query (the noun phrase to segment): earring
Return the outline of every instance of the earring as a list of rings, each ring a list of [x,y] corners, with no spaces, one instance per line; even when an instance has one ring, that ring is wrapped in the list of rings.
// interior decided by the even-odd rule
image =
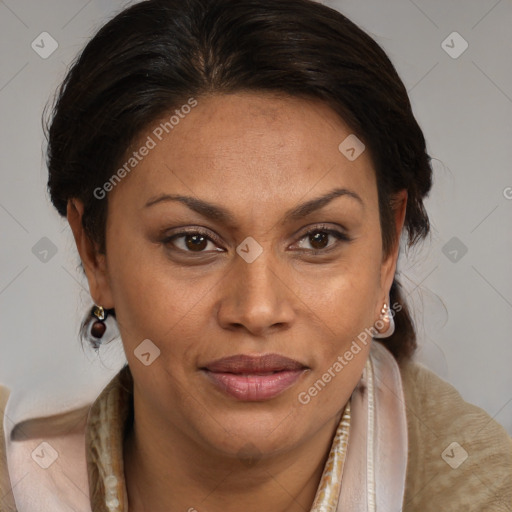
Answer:
[[[390,313],[389,307],[387,302],[385,302],[382,307],[381,312],[380,322],[388,322],[389,324],[388,328],[384,333],[378,332],[372,337],[376,338],[388,338],[394,333],[395,329],[395,324],[393,316]]]
[[[102,338],[106,330],[106,326],[105,322],[108,316],[108,312],[103,307],[94,305],[90,311],[90,312],[82,324],[81,329],[82,337],[88,341],[95,350],[98,350],[100,346],[103,342]]]

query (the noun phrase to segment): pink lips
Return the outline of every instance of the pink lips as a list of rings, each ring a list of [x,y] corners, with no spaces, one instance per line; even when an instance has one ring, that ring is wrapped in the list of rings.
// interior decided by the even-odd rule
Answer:
[[[229,395],[240,400],[251,401],[261,401],[271,399],[290,387],[297,381],[308,367],[296,361],[277,354],[269,354],[261,356],[236,355],[214,361],[201,368],[212,382],[220,389]]]

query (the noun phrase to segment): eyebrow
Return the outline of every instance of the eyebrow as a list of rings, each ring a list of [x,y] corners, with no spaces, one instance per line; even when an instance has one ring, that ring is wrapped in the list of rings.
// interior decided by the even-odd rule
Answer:
[[[162,194],[148,200],[144,207],[146,208],[162,202],[175,201],[181,202],[194,211],[207,218],[213,219],[224,224],[235,226],[236,220],[232,213],[223,207],[194,197],[172,194]],[[299,220],[324,207],[334,199],[338,197],[346,197],[354,199],[364,208],[364,202],[358,194],[345,188],[337,188],[323,195],[303,203],[287,211],[284,216],[283,223]]]

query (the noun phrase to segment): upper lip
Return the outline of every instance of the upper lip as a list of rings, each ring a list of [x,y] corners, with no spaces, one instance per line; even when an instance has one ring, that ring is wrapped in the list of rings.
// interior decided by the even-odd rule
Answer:
[[[203,368],[212,372],[223,373],[235,373],[239,374],[250,373],[279,371],[290,370],[300,370],[308,367],[297,361],[278,354],[268,354],[259,356],[245,355],[235,355],[219,359],[206,364]]]

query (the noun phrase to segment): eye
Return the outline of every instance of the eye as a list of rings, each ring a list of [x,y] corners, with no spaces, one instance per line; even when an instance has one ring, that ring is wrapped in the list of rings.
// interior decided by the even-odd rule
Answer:
[[[179,232],[163,240],[163,243],[167,245],[173,245],[182,251],[196,253],[200,254],[208,251],[204,251],[208,247],[208,243],[211,243],[215,247],[216,241],[209,235],[207,233],[197,229]],[[218,253],[223,250],[218,248],[215,249]]]
[[[305,249],[315,254],[323,252],[327,252],[335,248],[342,241],[348,242],[350,239],[346,234],[341,231],[332,229],[322,226],[317,226],[307,231],[301,238],[300,241],[305,240],[312,248],[310,249],[306,247]],[[329,245],[329,237],[333,237],[337,240]]]
[[[219,252],[225,251],[217,246],[221,244],[213,236],[206,232],[198,229],[185,230],[164,239],[162,242],[167,245],[171,245],[184,252],[200,254],[212,251]],[[311,248],[301,248],[314,254],[331,251],[342,241],[348,242],[350,239],[344,232],[322,226],[317,226],[307,231],[300,239],[299,243],[303,240],[310,244]],[[333,237],[336,241],[329,245],[329,237]],[[210,251],[207,251],[208,244],[211,244]]]

